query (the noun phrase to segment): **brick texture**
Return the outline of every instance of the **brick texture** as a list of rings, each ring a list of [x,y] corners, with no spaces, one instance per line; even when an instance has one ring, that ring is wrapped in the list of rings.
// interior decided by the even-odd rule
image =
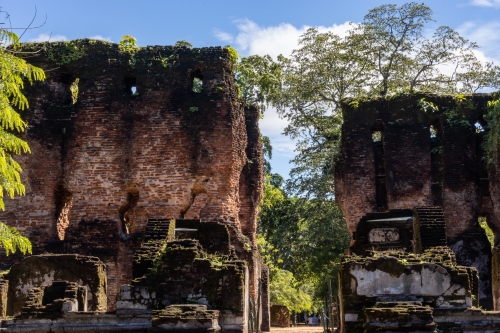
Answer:
[[[452,96],[424,95],[417,94],[388,98],[379,98],[361,103],[355,108],[347,103],[342,106],[344,121],[342,132],[341,157],[335,171],[335,197],[345,216],[350,233],[355,233],[359,222],[368,213],[417,207],[442,206],[448,244],[456,252],[458,265],[475,266],[479,272],[481,305],[489,310],[493,308],[491,285],[491,250],[484,231],[478,224],[478,217],[483,215],[498,238],[500,230],[500,187],[497,175],[498,165],[486,170],[481,143],[485,133],[478,132],[474,125],[477,121],[482,122],[486,104],[493,96],[486,94],[467,96],[468,102],[459,101]],[[422,98],[438,106],[438,112],[427,112],[420,107],[418,102]],[[376,130],[382,133],[380,142],[373,142],[372,135]],[[422,243],[432,243],[431,233],[426,236],[422,235]],[[431,125],[437,133],[431,136]],[[500,301],[496,300],[495,308],[499,308]]]
[[[251,295],[256,295],[256,281],[260,277],[255,240],[257,205],[262,194],[262,157],[257,109],[243,106],[237,95],[229,52],[219,47],[195,49],[155,46],[141,48],[135,53],[121,52],[117,45],[99,41],[83,40],[77,43],[78,54],[61,65],[61,54],[74,54],[71,45],[63,43],[25,44],[24,50],[40,50],[29,62],[46,70],[47,79],[25,89],[31,107],[23,114],[29,125],[25,137],[33,152],[19,158],[23,169],[22,180],[26,187],[26,196],[6,201],[6,212],[0,212],[0,219],[27,235],[35,246],[35,253],[52,252],[83,253],[98,256],[107,265],[109,308],[113,310],[115,297],[121,285],[129,282],[132,277],[132,257],[138,243],[133,240],[142,237],[149,219],[198,219],[202,221],[222,223],[229,229],[232,244],[237,256],[250,261]],[[203,84],[201,92],[192,91],[194,78],[202,79]],[[1,265],[8,266],[20,259],[15,256],[0,259]],[[77,101],[73,104],[72,84],[78,79]]]

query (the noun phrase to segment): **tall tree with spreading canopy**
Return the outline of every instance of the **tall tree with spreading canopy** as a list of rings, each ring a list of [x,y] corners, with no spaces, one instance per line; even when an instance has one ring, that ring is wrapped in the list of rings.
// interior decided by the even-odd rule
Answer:
[[[355,99],[415,92],[462,94],[472,93],[484,88],[500,88],[500,68],[492,63],[481,62],[474,53],[478,46],[464,38],[451,28],[444,26],[438,27],[430,38],[423,34],[427,24],[432,21],[432,10],[424,4],[412,2],[402,5],[384,5],[371,9],[360,24],[352,24],[352,28],[343,36],[310,28],[299,40],[299,46],[288,58],[281,56],[277,58],[254,56],[242,59],[246,66],[245,73],[253,75],[251,79],[246,79],[244,84],[251,83],[251,88],[245,87],[254,100],[276,107],[279,114],[290,122],[283,132],[297,142],[297,155],[293,161],[295,165],[291,173],[292,181],[287,185],[290,191],[311,197],[332,199],[333,193],[333,170],[339,147],[342,116],[339,107],[341,101],[349,97]]]
[[[273,250],[269,256],[277,267],[291,272],[297,281],[305,281],[304,277],[314,275],[316,282],[335,276],[335,265],[350,241],[340,209],[334,204],[334,169],[340,146],[342,119],[340,103],[348,97],[355,108],[357,100],[382,96],[388,98],[394,95],[418,92],[457,94],[472,93],[484,88],[500,88],[500,68],[492,63],[481,62],[476,56],[477,45],[462,37],[450,27],[442,26],[429,36],[423,31],[432,20],[432,10],[424,4],[412,2],[402,5],[383,5],[370,10],[361,23],[353,24],[344,36],[311,28],[300,37],[298,46],[289,57],[252,56],[244,58],[236,64],[237,82],[246,101],[276,108],[279,114],[289,122],[283,133],[295,140],[297,153],[285,195],[274,192],[274,204],[261,204],[260,231]],[[324,276],[317,274],[311,272],[325,272]]]
[[[27,125],[18,112],[28,107],[28,101],[22,91],[25,81],[31,83],[46,79],[43,70],[31,65],[21,58],[16,50],[19,44],[19,37],[15,33],[4,28],[0,28],[0,209],[5,210],[3,198],[5,192],[11,198],[25,193],[25,188],[20,179],[21,167],[13,156],[30,152],[27,142],[15,135],[26,130]],[[31,243],[27,238],[20,234],[16,228],[8,226],[0,222],[0,244],[5,250],[7,255],[19,250],[24,254],[31,251]]]

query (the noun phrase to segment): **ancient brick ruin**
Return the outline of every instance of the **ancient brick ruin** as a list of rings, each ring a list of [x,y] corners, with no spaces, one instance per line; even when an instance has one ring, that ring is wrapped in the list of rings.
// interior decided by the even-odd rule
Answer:
[[[356,103],[348,100],[343,106],[342,152],[335,172],[336,200],[344,213],[352,239],[349,252],[342,262],[339,287],[341,332],[433,332],[437,329],[453,332],[500,332],[499,249],[498,245],[492,249],[484,230],[477,221],[482,216],[498,238],[500,230],[500,196],[498,175],[499,165],[486,165],[481,144],[487,127],[483,118],[487,102],[494,96],[486,94],[467,96],[405,95]]]
[[[6,201],[6,210],[0,214],[0,220],[18,229],[32,240],[35,256],[24,259],[18,256],[2,257],[0,262],[5,269],[15,264],[10,272],[0,281],[1,309],[8,316],[22,314],[12,321],[3,321],[7,331],[45,332],[64,328],[66,332],[86,324],[105,332],[173,331],[187,321],[193,324],[192,329],[243,332],[247,330],[248,299],[257,299],[259,285],[262,290],[262,329],[267,331],[269,324],[266,268],[261,262],[255,240],[257,208],[262,192],[263,167],[257,109],[243,105],[238,99],[229,52],[223,48],[147,47],[136,49],[121,49],[115,44],[90,40],[80,40],[66,43],[26,44],[24,51],[36,51],[29,62],[46,70],[47,80],[25,89],[31,107],[22,114],[30,126],[25,135],[33,153],[19,157],[23,169],[22,180],[26,187],[26,196]],[[78,273],[94,274],[86,268],[87,262],[102,268],[95,271],[94,278],[85,280]],[[82,262],[80,266],[59,263],[45,268],[39,266],[43,261]],[[37,278],[27,276],[16,281],[20,269],[39,273]],[[47,317],[53,320],[50,329],[45,326]],[[22,297],[14,296],[15,290],[22,290]]]

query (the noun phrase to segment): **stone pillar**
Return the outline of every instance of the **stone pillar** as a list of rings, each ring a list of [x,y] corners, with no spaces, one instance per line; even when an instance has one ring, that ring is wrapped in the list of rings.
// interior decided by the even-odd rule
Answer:
[[[7,280],[0,279],[0,318],[5,318],[6,316],[7,307],[8,291],[8,287],[9,281]]]
[[[492,259],[491,263],[492,269],[492,291],[493,305],[494,311],[500,311],[500,272],[499,268],[500,254],[500,245],[496,245],[492,250]]]
[[[261,274],[261,312],[262,314],[261,331],[268,332],[270,331],[270,308],[269,285],[269,269],[266,265],[262,265]]]

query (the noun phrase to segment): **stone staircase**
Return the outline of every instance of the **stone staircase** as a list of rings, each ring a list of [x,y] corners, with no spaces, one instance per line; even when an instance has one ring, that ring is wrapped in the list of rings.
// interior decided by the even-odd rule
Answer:
[[[414,207],[414,213],[415,217],[414,222],[414,228],[415,238],[417,242],[418,252],[424,252],[432,247],[443,246],[447,246],[446,227],[443,211],[441,207]]]
[[[134,253],[132,271],[134,279],[144,276],[153,265],[155,260],[165,245],[167,241],[172,241],[175,237],[175,226],[176,224],[174,219],[150,219],[147,224],[144,239],[139,249]]]

